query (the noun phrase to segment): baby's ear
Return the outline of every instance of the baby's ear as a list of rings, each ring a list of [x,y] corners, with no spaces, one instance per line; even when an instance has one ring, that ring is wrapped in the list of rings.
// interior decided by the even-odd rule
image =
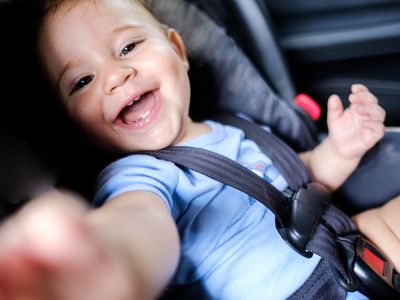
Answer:
[[[175,29],[171,28],[166,28],[166,33],[167,37],[172,45],[172,46],[182,60],[187,70],[189,70],[189,63],[187,57],[185,46],[183,40],[180,35]]]

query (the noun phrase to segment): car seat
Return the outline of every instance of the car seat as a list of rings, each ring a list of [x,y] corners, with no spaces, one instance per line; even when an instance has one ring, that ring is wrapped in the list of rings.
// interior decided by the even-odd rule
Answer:
[[[225,28],[227,32],[238,44],[249,57],[262,76],[276,93],[281,96],[284,101],[292,101],[296,94],[295,88],[280,46],[278,43],[267,7],[263,1],[253,0],[246,1],[236,0],[213,0],[209,1],[199,0],[189,0],[189,2],[195,3],[210,15],[217,23]]]
[[[190,74],[193,88],[192,112],[195,118],[203,118],[218,110],[244,113],[258,122],[269,125],[274,132],[299,151],[310,149],[316,145],[317,137],[298,112],[293,103],[270,87],[250,61],[227,35],[224,28],[215,24],[205,13],[201,13],[195,6],[186,4],[180,0],[148,0],[156,15],[167,24],[178,29],[181,33],[185,42],[191,64]],[[12,91],[3,96],[7,103],[11,103],[11,107],[6,107],[10,117],[4,125],[8,134],[3,134],[3,139],[12,150],[1,152],[2,164],[1,193],[3,197],[4,216],[37,192],[37,186],[46,187],[50,185],[65,186],[90,195],[89,186],[98,170],[110,157],[93,155],[96,153],[84,139],[73,130],[73,125],[68,122],[61,112],[57,114],[53,95],[45,93],[43,83],[40,78],[31,77],[27,90],[18,89],[20,83],[14,79],[21,75],[18,69],[4,62],[4,69],[11,68],[2,82]],[[346,201],[342,200],[349,210],[356,211],[380,204],[400,193],[399,170],[400,137],[398,131],[387,132],[384,139],[366,156],[358,169],[344,186],[343,193],[346,197]],[[25,32],[24,22],[29,19],[29,13],[18,5],[29,5],[25,2],[17,1],[14,7],[8,2],[0,3],[11,10],[17,17],[11,18],[7,10],[0,10],[4,15],[8,27],[13,29],[13,35],[5,35],[4,39],[13,40],[14,45],[20,45],[14,38],[19,29]],[[2,49],[2,57],[11,57],[18,48]],[[12,168],[19,173],[11,180],[13,184],[7,183],[8,175]],[[36,122],[42,113],[50,115],[50,121]],[[35,72],[37,68],[32,61],[28,60],[27,68]],[[391,180],[383,178],[381,169]],[[15,122],[15,116],[22,118],[21,122]],[[371,202],[365,204],[367,196],[371,198]],[[39,98],[31,95],[44,95]],[[27,49],[21,48],[23,53]]]

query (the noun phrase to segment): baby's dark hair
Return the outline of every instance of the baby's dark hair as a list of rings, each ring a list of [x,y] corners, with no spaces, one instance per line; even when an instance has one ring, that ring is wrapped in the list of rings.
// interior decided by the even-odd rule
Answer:
[[[47,16],[54,14],[63,7],[68,4],[72,7],[75,3],[86,1],[86,2],[95,4],[96,0],[39,0],[35,2],[39,4],[35,8],[35,15],[34,19],[36,20],[33,27],[35,31],[34,36],[38,37],[42,23]],[[144,8],[160,25],[160,29],[165,32],[168,27],[164,24],[162,24],[158,18],[154,15],[152,8],[148,2],[148,0],[126,0],[135,3]]]

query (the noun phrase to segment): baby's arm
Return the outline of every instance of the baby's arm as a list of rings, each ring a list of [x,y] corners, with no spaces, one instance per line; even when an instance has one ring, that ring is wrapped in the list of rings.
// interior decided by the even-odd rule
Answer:
[[[335,95],[331,96],[328,101],[328,107],[327,120],[329,133],[322,143],[311,151],[300,154],[301,157],[310,171],[312,179],[324,185],[330,190],[334,190],[340,186],[356,168],[364,154],[378,142],[384,136],[384,127],[385,111],[379,106],[377,98],[363,85],[357,84],[351,87],[352,92],[349,96],[350,105],[345,111],[339,97]]]
[[[154,194],[147,192],[130,192],[113,199],[97,210],[89,210],[74,196],[53,192],[31,202],[17,214],[5,222],[0,229],[0,299],[14,300],[19,299],[44,300],[57,299],[70,300],[83,299],[110,300],[153,299],[158,296],[174,272],[179,258],[179,241],[175,225],[164,203]]]
[[[384,254],[392,260],[397,271],[400,271],[400,224],[399,220],[400,216],[400,196],[398,196],[380,208],[371,209],[361,213],[353,217],[354,222],[356,223],[359,229],[368,239],[372,241],[381,249]]]

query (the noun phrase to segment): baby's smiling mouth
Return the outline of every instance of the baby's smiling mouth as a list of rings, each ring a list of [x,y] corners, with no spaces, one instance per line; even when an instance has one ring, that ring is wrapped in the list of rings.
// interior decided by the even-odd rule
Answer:
[[[149,91],[134,99],[125,106],[117,116],[117,122],[121,124],[129,125],[133,125],[141,127],[150,121],[150,115],[157,105],[158,99],[158,94],[154,91]]]

